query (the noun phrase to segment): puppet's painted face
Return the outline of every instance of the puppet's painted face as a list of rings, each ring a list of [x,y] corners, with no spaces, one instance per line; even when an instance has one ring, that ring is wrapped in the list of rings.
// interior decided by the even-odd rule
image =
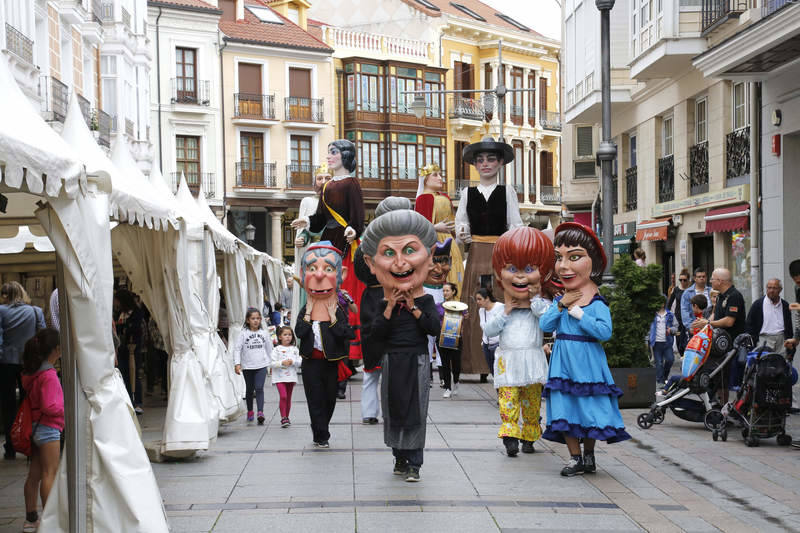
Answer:
[[[326,182],[330,181],[332,175],[328,174],[319,174],[315,177],[314,190],[319,195],[322,191],[323,187]]]
[[[305,268],[305,288],[310,298],[315,299],[326,299],[336,294],[337,284],[337,269],[332,255],[327,255],[322,257],[316,256]]]
[[[565,289],[568,290],[579,289],[587,284],[591,282],[592,260],[585,248],[578,246],[574,246],[561,245],[555,249],[555,270]]]
[[[329,144],[327,158],[327,163],[330,170],[333,171],[337,170],[343,167],[342,158],[340,150],[335,146]]]
[[[519,299],[529,299],[529,286],[538,286],[541,281],[541,275],[536,265],[527,265],[521,268],[512,264],[508,264],[500,271],[500,279],[506,300],[510,298]]]
[[[479,174],[481,180],[489,179],[495,177],[503,163],[502,159],[495,153],[489,152],[484,152],[477,154],[474,160],[474,164]]]
[[[425,282],[430,285],[442,285],[446,280],[451,269],[450,258],[449,256],[434,256],[432,259],[432,267]]]
[[[440,172],[435,172],[428,175],[425,179],[425,184],[426,188],[436,191],[441,191],[443,187],[443,180],[442,176]]]
[[[387,236],[380,240],[376,255],[369,261],[370,267],[385,291],[395,289],[402,291],[412,291],[422,286],[432,266],[430,252],[416,235],[406,235],[402,236]]]

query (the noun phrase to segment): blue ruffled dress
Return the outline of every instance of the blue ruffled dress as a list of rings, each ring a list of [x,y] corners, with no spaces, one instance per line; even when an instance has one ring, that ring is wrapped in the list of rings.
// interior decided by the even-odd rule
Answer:
[[[564,435],[580,438],[589,438],[613,443],[631,439],[630,435],[625,431],[617,400],[623,393],[614,383],[601,342],[608,340],[613,332],[610,311],[605,301],[599,294],[590,303],[582,308],[584,316],[579,320],[568,314],[567,310],[559,310],[558,305],[552,305],[539,320],[542,330],[557,333],[550,361],[548,378],[543,395],[547,397],[546,407],[547,425],[542,437],[555,442],[565,443]]]

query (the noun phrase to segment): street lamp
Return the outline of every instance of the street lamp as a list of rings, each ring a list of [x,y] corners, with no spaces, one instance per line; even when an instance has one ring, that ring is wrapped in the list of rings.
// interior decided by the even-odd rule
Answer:
[[[255,239],[256,227],[250,223],[244,228],[245,234],[245,238],[248,244],[252,245]]]
[[[611,140],[610,53],[610,12],[614,5],[616,0],[595,0],[596,6],[600,12],[601,18],[601,90],[602,112],[602,139],[597,152],[597,157],[601,163],[602,187],[602,210],[601,214],[603,231],[602,240],[606,255],[607,263],[606,271],[603,275],[603,282],[608,284],[613,283],[613,276],[611,272],[613,261],[613,205],[612,162],[616,159],[617,147]]]

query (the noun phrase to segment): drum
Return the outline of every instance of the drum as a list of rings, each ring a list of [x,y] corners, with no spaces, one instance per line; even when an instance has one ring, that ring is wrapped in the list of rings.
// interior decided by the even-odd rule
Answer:
[[[439,347],[457,349],[459,345],[464,311],[468,308],[467,304],[456,301],[448,301],[443,303],[444,313],[439,341]]]

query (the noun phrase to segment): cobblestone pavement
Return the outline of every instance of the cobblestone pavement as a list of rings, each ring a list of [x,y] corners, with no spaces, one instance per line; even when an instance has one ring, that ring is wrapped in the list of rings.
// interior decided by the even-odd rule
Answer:
[[[330,450],[313,449],[302,387],[295,388],[291,428],[280,429],[276,389],[266,386],[268,420],[263,427],[240,420],[224,427],[212,448],[189,461],[153,465],[172,529],[177,532],[246,532],[269,531],[308,532],[492,532],[521,533],[531,531],[800,531],[800,449],[777,446],[773,438],[754,448],[745,447],[739,429],[731,429],[728,442],[714,442],[702,425],[685,422],[668,412],[664,423],[644,432],[634,423],[642,408],[622,412],[633,441],[612,445],[598,444],[596,475],[565,479],[558,475],[567,455],[565,446],[537,441],[535,454],[508,458],[495,434],[500,424],[492,384],[462,383],[458,394],[446,401],[435,386],[429,411],[427,444],[421,482],[413,485],[392,474],[391,452],[382,443],[382,426],[362,426],[359,401],[362,383],[356,377],[334,415]],[[0,531],[21,531],[23,513],[22,486],[26,469],[24,460],[0,463]],[[141,420],[144,440],[157,440],[165,409],[152,400]],[[789,418],[789,432],[800,438],[800,415]]]

